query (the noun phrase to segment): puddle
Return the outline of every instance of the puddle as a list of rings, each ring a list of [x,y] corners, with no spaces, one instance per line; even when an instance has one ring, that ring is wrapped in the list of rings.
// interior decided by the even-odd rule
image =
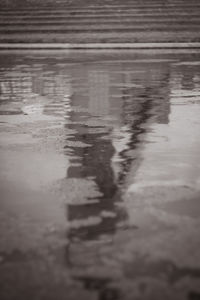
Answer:
[[[75,257],[71,264],[72,269],[77,261],[90,266],[92,259],[87,252],[87,244],[93,255],[104,259],[104,255],[96,252],[93,242],[110,245],[115,237],[126,235],[122,230],[136,232],[140,236],[140,227],[131,216],[132,203],[141,198],[140,207],[149,204],[172,214],[186,215],[198,220],[200,214],[198,197],[190,198],[189,192],[182,201],[176,198],[176,187],[182,199],[186,188],[199,192],[200,188],[200,160],[199,156],[200,142],[200,80],[199,57],[186,55],[165,57],[140,57],[139,53],[130,57],[122,56],[119,60],[119,54],[98,56],[91,54],[91,59],[86,54],[86,59],[74,57],[70,63],[70,56],[64,55],[48,57],[44,55],[20,56],[6,56],[0,62],[0,107],[1,171],[2,183],[6,182],[22,188],[24,183],[26,190],[45,191],[45,186],[51,186],[55,193],[55,202],[51,200],[51,208],[56,207],[62,198],[62,212],[66,219],[65,223],[67,235],[70,245],[74,250],[66,255]],[[80,280],[90,288],[99,289],[98,285],[102,286],[100,299],[117,299],[116,290],[106,286],[112,279],[108,276],[96,281],[89,275]],[[169,267],[158,263],[160,272]],[[77,253],[83,244],[86,248],[82,253]],[[35,212],[41,205],[36,201]],[[127,193],[131,200],[126,202]],[[43,206],[48,205],[45,199]],[[144,274],[149,275],[145,268]],[[41,209],[40,219],[43,213]],[[99,248],[104,251],[103,246]]]
[[[27,123],[31,121],[37,125],[37,120],[45,120],[48,126],[52,118],[61,124],[64,130],[61,137],[64,143],[62,151],[70,165],[66,171],[66,176],[62,184],[71,186],[71,194],[76,193],[77,186],[83,187],[79,189],[81,196],[80,204],[74,199],[74,205],[70,195],[66,201],[68,218],[71,223],[78,222],[79,226],[72,230],[75,237],[81,229],[90,237],[89,231],[93,232],[92,236],[115,230],[117,223],[128,217],[125,209],[119,208],[118,204],[123,201],[124,188],[133,191],[139,186],[149,185],[148,182],[162,182],[158,185],[173,185],[173,181],[183,181],[186,185],[199,180],[199,166],[198,151],[200,144],[198,139],[200,123],[198,117],[199,113],[200,83],[197,79],[200,75],[197,61],[179,61],[175,58],[157,58],[105,60],[68,64],[62,57],[50,60],[45,57],[32,56],[19,59],[9,59],[2,61],[0,71],[1,85],[1,115],[4,122],[11,124],[15,114],[19,114],[11,109],[16,106],[25,116],[20,119]],[[26,139],[29,133],[17,134],[13,142],[20,137],[19,145]],[[6,132],[2,132],[3,141],[10,145],[10,133],[6,136]],[[72,178],[76,179],[75,187],[71,182]],[[98,222],[91,222],[95,217]],[[87,187],[91,198],[86,192]],[[102,212],[108,212],[106,216]]]

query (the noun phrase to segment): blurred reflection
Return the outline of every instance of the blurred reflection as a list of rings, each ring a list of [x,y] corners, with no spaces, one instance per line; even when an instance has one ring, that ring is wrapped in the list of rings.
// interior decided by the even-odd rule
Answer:
[[[59,117],[66,129],[66,139],[64,149],[65,153],[70,159],[71,163],[66,175],[65,185],[71,184],[70,179],[76,179],[75,184],[71,186],[72,193],[76,195],[76,190],[81,186],[81,194],[71,200],[70,196],[66,195],[67,215],[70,227],[69,234],[70,239],[94,239],[102,235],[114,233],[119,227],[126,228],[127,224],[127,214],[123,204],[122,190],[126,185],[131,173],[132,181],[142,159],[141,152],[143,145],[142,136],[147,131],[150,123],[155,122],[167,124],[170,111],[169,100],[169,91],[170,67],[167,62],[156,62],[118,61],[114,62],[75,64],[68,65],[63,62],[40,60],[40,61],[28,59],[14,64],[7,62],[1,66],[0,74],[1,84],[1,95],[0,95],[2,114],[11,114],[11,110],[7,111],[3,104],[12,103],[12,109],[15,105],[15,112],[26,114],[32,112]]]
[[[86,203],[77,205],[72,203],[68,206],[68,218],[71,223],[70,237],[89,238],[95,238],[99,235],[114,232],[117,222],[125,218],[125,212],[119,209],[115,204],[121,200],[114,174],[111,164],[111,160],[115,152],[115,149],[112,143],[111,133],[113,129],[113,124],[117,120],[112,120],[113,114],[109,120],[111,106],[110,108],[109,87],[110,74],[108,70],[91,70],[89,65],[86,75],[81,79],[81,83],[76,83],[76,77],[73,76],[75,85],[80,87],[74,89],[74,95],[71,100],[72,106],[77,106],[70,114],[70,123],[67,127],[76,131],[67,141],[73,141],[74,145],[66,147],[71,149],[72,163],[68,170],[67,178],[84,178],[94,182],[94,187],[99,193],[95,200],[92,198],[87,199]],[[85,91],[83,94],[83,87]],[[83,145],[81,148],[79,145]]]
[[[123,196],[129,186],[141,183],[161,181],[184,179],[183,183],[194,182],[199,183],[199,167],[197,158],[199,146],[199,124],[197,118],[199,106],[193,104],[200,104],[200,75],[199,62],[180,62],[137,60],[130,61],[122,60],[67,64],[64,59],[51,61],[46,59],[34,59],[29,58],[19,61],[5,61],[1,63],[0,72],[0,115],[27,114],[32,113],[55,117],[56,126],[61,126],[63,143],[60,150],[64,152],[70,163],[61,187],[65,197],[65,207],[68,226],[67,238],[71,243],[67,243],[65,260],[74,271],[73,275],[84,283],[86,288],[99,290],[99,299],[117,299],[116,290],[103,294],[106,290],[106,285],[112,281],[112,275],[106,276],[100,274],[104,256],[97,251],[108,242],[115,232],[126,229],[129,225],[127,209],[123,202]],[[86,241],[100,239],[101,243],[88,243]],[[100,272],[93,276],[100,265]]]
[[[70,203],[67,210],[70,223],[70,238],[92,239],[107,233],[113,233],[117,228],[125,226],[127,215],[122,205],[123,201],[121,190],[125,184],[127,175],[133,168],[137,169],[141,158],[137,148],[142,146],[140,136],[146,132],[145,124],[155,115],[159,123],[167,123],[169,111],[169,69],[167,65],[129,63],[123,62],[119,64],[90,65],[84,66],[84,75],[82,69],[78,71],[78,77],[76,82],[76,74],[73,74],[74,84],[71,102],[73,110],[70,114],[69,123],[65,126],[74,131],[73,135],[67,138],[68,143],[66,149],[71,158],[71,164],[67,173],[67,178],[83,178],[93,182],[93,188],[100,193],[96,196],[89,197],[82,203]]]

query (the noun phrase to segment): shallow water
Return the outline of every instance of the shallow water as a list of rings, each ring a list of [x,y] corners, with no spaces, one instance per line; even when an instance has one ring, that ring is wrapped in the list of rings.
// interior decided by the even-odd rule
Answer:
[[[107,240],[118,232],[129,229],[139,231],[140,225],[135,214],[134,203],[138,203],[139,207],[149,205],[173,215],[199,218],[200,208],[199,199],[200,180],[200,160],[199,156],[200,142],[200,68],[199,56],[181,55],[160,56],[120,55],[75,57],[66,55],[48,57],[44,55],[2,56],[0,68],[0,96],[1,182],[2,194],[5,198],[8,211],[19,210],[27,206],[25,195],[20,207],[16,208],[16,204],[7,195],[9,190],[25,190],[24,194],[39,193],[38,199],[43,199],[32,203],[28,210],[29,215],[33,214],[35,219],[41,218],[53,223],[67,224],[67,238],[72,245],[81,241]],[[44,200],[43,193],[48,192],[52,199]],[[57,211],[58,202],[62,204],[62,209]],[[41,211],[46,206],[50,207],[48,212]]]

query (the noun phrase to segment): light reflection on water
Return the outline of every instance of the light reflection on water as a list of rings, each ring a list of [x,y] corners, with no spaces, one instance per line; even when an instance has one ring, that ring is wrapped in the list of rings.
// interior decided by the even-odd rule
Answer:
[[[0,115],[26,115],[33,114],[58,117],[66,131],[63,151],[71,163],[66,174],[65,185],[72,183],[72,192],[80,187],[79,195],[71,201],[70,195],[66,195],[67,203],[67,216],[70,226],[69,238],[74,239],[92,239],[108,233],[114,233],[117,228],[126,228],[128,215],[123,205],[123,191],[136,180],[141,181],[144,171],[137,174],[138,168],[145,169],[145,150],[148,156],[148,143],[159,147],[160,138],[150,140],[152,129],[155,135],[158,127],[158,133],[170,139],[170,133],[166,133],[162,128],[170,128],[173,114],[173,106],[188,104],[200,104],[200,75],[199,66],[194,64],[178,64],[165,60],[145,61],[129,60],[80,63],[65,63],[64,58],[59,61],[39,60],[31,58],[20,61],[8,61],[2,62],[0,72],[1,87],[0,102]],[[172,151],[182,151],[177,143]]]

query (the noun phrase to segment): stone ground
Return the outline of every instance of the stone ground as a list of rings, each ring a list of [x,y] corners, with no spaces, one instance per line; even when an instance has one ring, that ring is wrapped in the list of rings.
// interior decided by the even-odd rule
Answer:
[[[200,6],[198,0],[193,0],[189,2],[185,0],[172,0],[168,1],[160,0],[149,1],[145,0],[141,1],[136,0],[116,1],[105,0],[101,1],[96,0],[94,1],[76,0],[67,1],[61,0],[56,2],[51,0],[44,2],[35,0],[31,1],[26,0],[22,1],[9,1],[1,2],[0,23],[0,42],[40,43],[45,42],[56,43],[60,42],[65,43],[128,43],[130,42],[135,43],[142,42],[146,43],[159,42],[199,42],[200,16]]]

